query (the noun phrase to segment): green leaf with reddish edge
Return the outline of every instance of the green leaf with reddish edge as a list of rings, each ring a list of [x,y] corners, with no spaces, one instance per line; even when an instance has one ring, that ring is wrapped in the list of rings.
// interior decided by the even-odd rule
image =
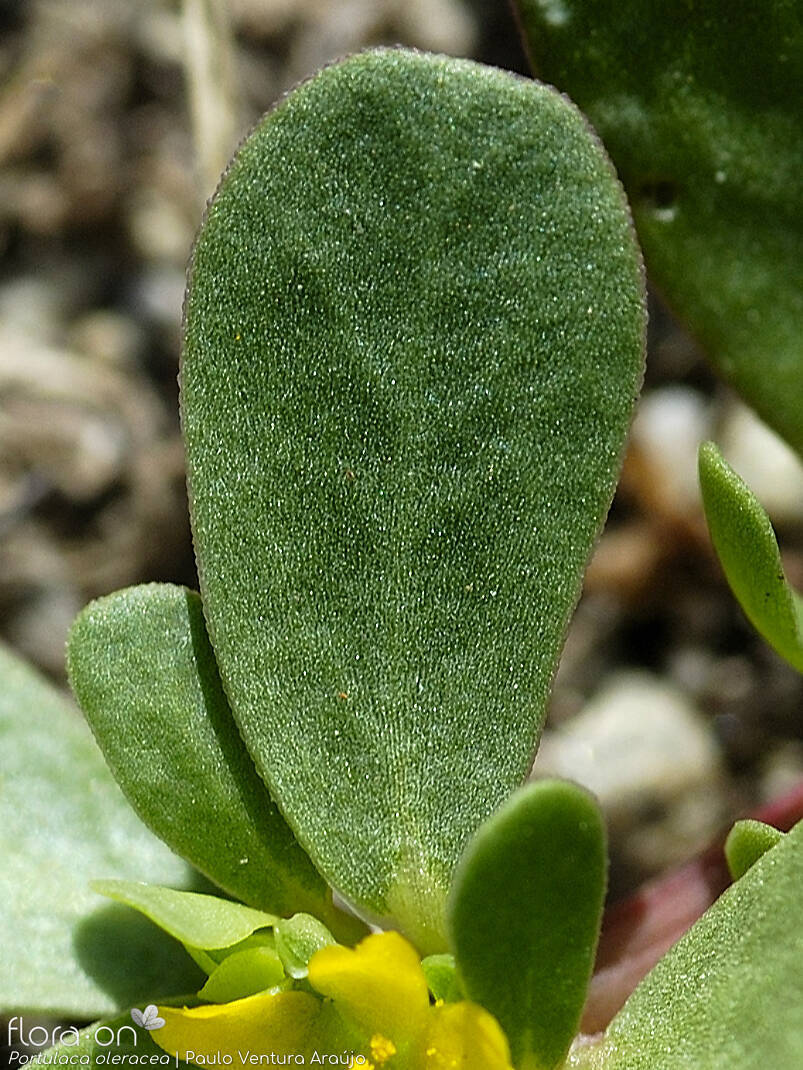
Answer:
[[[598,1042],[575,1050],[566,1064],[575,1070],[738,1070],[798,1070],[803,1063],[803,901],[803,826],[801,822],[749,868],[678,942],[640,984]]]
[[[82,611],[70,630],[67,659],[70,681],[110,767],[139,816],[170,846],[227,891],[255,907],[286,915],[305,908],[328,920],[346,942],[365,934],[362,925],[333,908],[329,889],[295,839],[259,777],[232,718],[206,632],[200,596],[186,588],[165,584],[150,584],[118,592],[91,603]]]
[[[727,837],[724,848],[729,871],[733,880],[737,880],[746,873],[757,860],[768,850],[775,846],[782,839],[784,834],[774,827],[753,819],[736,822]]]
[[[586,791],[565,781],[543,780],[519,790],[483,825],[468,847],[458,869],[450,897],[449,924],[458,972],[468,998],[480,1003],[498,1019],[510,1043],[512,1063],[520,1070],[546,1070],[561,1065],[578,1028],[595,958],[605,894],[607,866],[605,829],[598,807]]]
[[[699,474],[705,512],[711,538],[730,586],[751,623],[775,650],[799,671],[803,673],[803,599],[789,584],[785,575],[775,534],[766,512],[747,486],[722,457],[716,446],[711,442],[701,445],[699,456]]]
[[[803,453],[803,131],[800,86],[803,79],[803,9],[797,0],[767,0],[725,5],[719,0],[669,4],[656,0],[517,0],[520,19],[538,75],[567,92],[589,117],[611,155],[628,192],[650,279],[696,336],[718,370],[792,446]]]
[[[3,968],[0,972],[0,1005],[6,1012],[30,1012],[85,1020],[107,1014],[149,996],[166,996],[197,988],[201,976],[176,944],[134,915],[101,902],[89,889],[89,881],[100,873],[193,885],[202,880],[150,833],[131,810],[109,772],[87,726],[69,700],[23,662],[0,645],[0,889],[0,926]]]
[[[541,728],[548,691],[587,558],[611,500],[633,402],[641,382],[644,318],[641,266],[622,192],[587,123],[565,99],[542,85],[461,60],[391,50],[368,52],[329,68],[289,95],[260,123],[238,152],[211,203],[193,255],[188,292],[181,383],[193,529],[209,631],[235,718],[253,758],[299,840],[328,880],[366,916],[395,921],[424,952],[444,949],[444,902],[454,866],[471,834],[527,773]]]

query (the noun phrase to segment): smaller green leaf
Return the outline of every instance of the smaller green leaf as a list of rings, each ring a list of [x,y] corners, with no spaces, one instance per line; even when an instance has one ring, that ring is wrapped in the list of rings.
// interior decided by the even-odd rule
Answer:
[[[272,930],[263,928],[254,932],[243,940],[224,948],[211,950],[210,954],[217,964],[230,955],[255,948],[268,947],[275,950],[275,936]]]
[[[295,979],[307,977],[309,960],[315,952],[336,942],[327,928],[317,919],[307,914],[300,913],[287,920],[279,920],[275,927],[276,948],[289,976]]]
[[[224,1003],[247,997],[277,986],[285,979],[285,972],[280,957],[274,948],[263,946],[236,952],[229,955],[216,967],[199,993],[199,996],[211,1002]]]
[[[731,830],[725,842],[724,849],[729,870],[734,881],[743,876],[762,855],[777,844],[783,837],[783,833],[774,827],[753,819],[738,821]]]
[[[513,1064],[521,1070],[548,1070],[561,1064],[578,1027],[592,970],[600,926],[606,881],[606,838],[600,811],[589,794],[571,783],[544,779],[517,791],[480,829],[469,845],[456,873],[449,904],[449,925],[458,968],[467,996],[486,1007],[499,1021],[509,1040]]]
[[[68,641],[68,667],[71,684],[113,774],[142,820],[162,839],[227,892],[257,908],[288,914],[307,908],[325,919],[344,941],[359,939],[365,927],[332,908],[331,893],[272,801],[240,737],[221,683],[213,650],[208,639],[200,596],[184,587],[166,584],[149,584],[117,592],[88,605],[73,624]]]
[[[203,970],[209,976],[214,973],[218,966],[229,956],[243,951],[261,947],[275,948],[275,941],[273,931],[265,929],[259,929],[243,940],[224,948],[214,949],[202,949],[188,944],[184,945],[186,951]]]
[[[159,886],[125,881],[92,881],[91,888],[98,893],[137,910],[184,945],[204,950],[226,948],[243,940],[258,929],[275,926],[279,918],[246,906],[213,896],[179,891]]]
[[[454,955],[443,953],[428,956],[422,960],[421,966],[427,981],[428,987],[436,1000],[441,1000],[445,1003],[457,1002],[465,998],[457,972]]]
[[[219,964],[219,960],[210,955],[208,951],[185,944],[184,947],[186,951],[196,964],[208,977],[213,973]]]
[[[775,650],[799,671],[803,672],[803,598],[789,586],[784,572],[776,538],[769,517],[749,488],[727,463],[713,442],[701,445],[699,456],[699,474],[706,517],[711,537],[729,584],[749,620]]]

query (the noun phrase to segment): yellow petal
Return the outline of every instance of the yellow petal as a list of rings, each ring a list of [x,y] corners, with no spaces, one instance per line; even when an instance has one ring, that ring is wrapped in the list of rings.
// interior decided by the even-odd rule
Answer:
[[[429,1008],[428,989],[416,950],[397,932],[386,932],[368,936],[354,949],[338,946],[329,946],[315,953],[309,963],[309,981],[316,990],[334,1000],[338,1009],[349,1016],[372,1035],[381,1034],[398,1045],[416,1036],[425,1025]]]
[[[259,1054],[307,1055],[310,1049],[321,1042],[317,1027],[323,1006],[320,1000],[307,993],[291,991],[276,993],[266,992],[226,1004],[202,1006],[190,1009],[159,1007],[159,1014],[165,1021],[165,1026],[150,1033],[152,1039],[168,1053],[188,1062],[211,1062],[216,1055],[220,1064],[224,1055],[231,1055],[236,1065],[240,1065],[240,1052]]]
[[[419,1063],[420,1070],[511,1070],[509,1047],[505,1035],[495,1018],[478,1005],[466,1001],[432,1008],[429,1027],[422,1040]]]

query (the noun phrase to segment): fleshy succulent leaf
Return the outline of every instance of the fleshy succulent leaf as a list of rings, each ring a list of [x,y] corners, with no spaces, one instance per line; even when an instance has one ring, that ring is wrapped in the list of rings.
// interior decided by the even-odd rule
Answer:
[[[501,1024],[510,1043],[512,1062],[521,1070],[548,1070],[561,1064],[576,1033],[591,976],[599,933],[606,885],[606,837],[600,811],[588,792],[565,781],[543,780],[519,790],[483,825],[468,847],[458,869],[450,897],[450,929],[458,970],[467,996],[489,1010]]]
[[[227,948],[242,941],[259,929],[273,927],[279,921],[277,917],[234,902],[210,895],[178,891],[170,888],[129,881],[109,880],[96,880],[90,885],[95,892],[139,911],[165,932],[185,945],[204,950]]]
[[[0,857],[0,928],[3,952],[0,976],[0,1004],[6,1012],[18,1010],[86,1019],[112,1013],[143,998],[195,990],[201,976],[180,948],[148,924],[120,909],[103,904],[89,890],[89,880],[100,872],[190,885],[201,879],[147,830],[130,808],[110,774],[89,731],[71,703],[27,665],[0,646]]]
[[[274,948],[265,946],[252,948],[230,954],[216,967],[199,993],[200,998],[217,1003],[224,1003],[254,995],[278,985],[286,980],[285,973],[281,959]]]
[[[335,943],[333,936],[319,920],[305,913],[299,913],[288,919],[279,921],[275,927],[275,939],[277,951],[288,975],[296,980],[307,976],[309,960],[319,950]]]
[[[325,877],[366,916],[394,920],[425,951],[444,950],[444,899],[454,865],[472,832],[526,775],[540,731],[548,690],[586,560],[609,504],[642,368],[644,313],[640,261],[622,194],[608,162],[576,109],[545,86],[464,61],[382,49],[333,65],[291,94],[257,126],[233,160],[211,205],[195,248],[188,287],[181,387],[193,527],[205,612],[227,694],[245,742],[290,825]]]
[[[184,945],[187,952],[208,976],[212,975],[220,964],[228,957],[243,951],[266,947],[275,950],[275,940],[273,931],[268,929],[259,929],[244,939],[226,947],[215,949],[202,949],[189,944]]]
[[[745,483],[722,457],[716,446],[709,442],[700,446],[699,471],[705,513],[711,537],[729,584],[749,620],[775,650],[799,671],[803,673],[803,599],[789,584],[785,575],[775,534],[766,512]]]
[[[772,826],[756,820],[748,819],[737,822],[731,830],[725,842],[724,849],[729,870],[733,880],[739,880],[765,852],[778,844],[784,834]]]
[[[803,823],[799,824],[761,857],[734,883],[643,980],[608,1028],[600,1042],[577,1048],[566,1065],[577,1070],[676,1070],[687,1067],[702,1070],[737,1067],[741,1070],[797,1070],[803,1063],[803,896]]]
[[[615,162],[630,199],[650,278],[696,335],[718,369],[789,443],[803,453],[803,215],[803,117],[798,100],[803,64],[803,17],[797,0],[757,0],[724,8],[719,0],[696,0],[693,6],[666,5],[652,0],[516,0],[534,66],[540,75],[569,94],[591,120]]]
[[[150,584],[121,591],[91,603],[82,611],[71,629],[68,646],[68,667],[71,684],[113,773],[140,817],[168,844],[228,892],[258,908],[286,915],[304,907],[337,924],[327,887],[272,802],[239,735],[221,685],[214,654],[208,640],[200,597],[186,588],[165,584]],[[356,921],[339,916],[344,938],[361,935]]]
[[[454,955],[445,953],[428,956],[422,960],[421,966],[427,981],[430,991],[436,1000],[441,1000],[446,1003],[456,1002],[465,998],[464,993],[457,973]]]

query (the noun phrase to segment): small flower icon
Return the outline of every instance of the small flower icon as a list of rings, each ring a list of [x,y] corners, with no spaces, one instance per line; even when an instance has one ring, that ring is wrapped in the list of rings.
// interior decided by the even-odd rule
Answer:
[[[151,1003],[142,1011],[136,1008],[131,1009],[131,1016],[136,1025],[140,1026],[149,1031],[157,1030],[161,1028],[165,1025],[165,1019],[159,1016],[157,1006]]]

